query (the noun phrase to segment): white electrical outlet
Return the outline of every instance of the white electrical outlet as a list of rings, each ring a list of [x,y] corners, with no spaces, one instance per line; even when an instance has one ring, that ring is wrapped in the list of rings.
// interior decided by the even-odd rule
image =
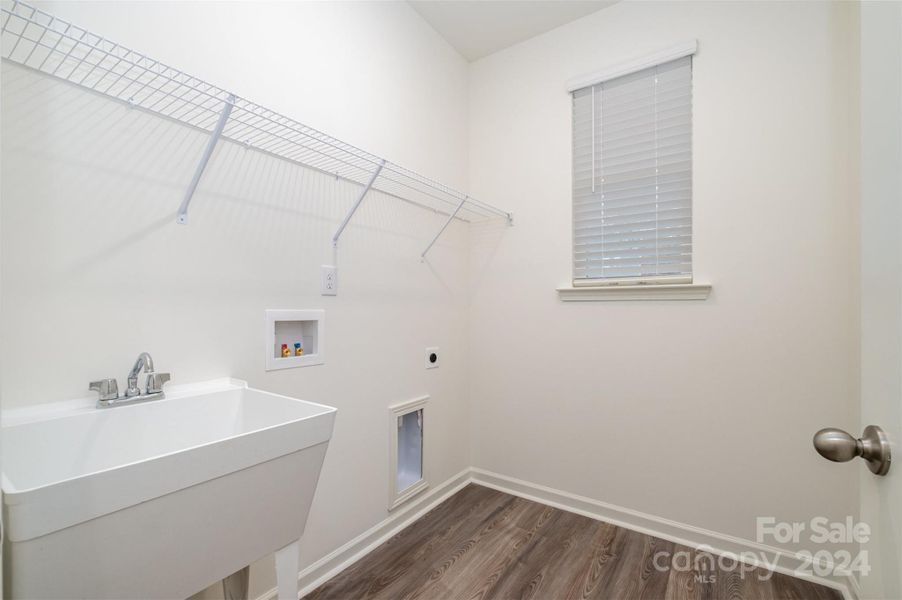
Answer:
[[[333,296],[337,295],[337,267],[330,265],[322,265],[321,270],[321,295],[328,295]]]
[[[431,369],[438,368],[440,363],[439,356],[439,347],[430,347],[426,348],[425,359],[425,365],[426,369]]]

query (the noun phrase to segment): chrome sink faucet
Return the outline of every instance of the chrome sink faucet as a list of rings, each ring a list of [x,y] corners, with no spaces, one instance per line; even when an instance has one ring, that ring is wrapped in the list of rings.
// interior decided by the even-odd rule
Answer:
[[[142,352],[138,357],[127,378],[127,388],[124,395],[119,396],[116,378],[103,379],[89,383],[89,389],[99,393],[97,407],[102,408],[125,404],[135,403],[164,398],[163,385],[170,380],[170,373],[155,373],[152,358],[147,352]],[[137,384],[138,375],[143,371],[147,373],[146,386],[143,394]]]
[[[150,374],[154,373],[154,369],[152,357],[146,352],[141,352],[128,375],[127,382],[128,386],[124,396],[128,397],[132,397],[140,395],[140,390],[137,385],[137,379],[142,369]]]

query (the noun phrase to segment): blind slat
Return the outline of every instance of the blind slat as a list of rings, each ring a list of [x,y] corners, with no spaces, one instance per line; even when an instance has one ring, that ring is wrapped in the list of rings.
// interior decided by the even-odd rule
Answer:
[[[583,219],[573,228],[577,232],[596,229],[603,227],[615,227],[620,228],[634,224],[649,222],[653,223],[660,222],[662,226],[667,222],[677,217],[688,219],[690,217],[689,210],[673,201],[668,208],[652,207],[629,209],[633,212],[620,212],[616,214],[606,214],[600,217],[596,215],[590,218]]]
[[[680,59],[574,91],[573,96],[573,271],[575,279],[634,278],[691,274],[692,227],[691,222],[691,160],[692,58],[688,56]]]
[[[578,212],[586,210],[603,210],[608,207],[617,208],[623,204],[633,204],[633,200],[647,200],[647,189],[640,187],[638,191],[615,194],[607,194],[602,205],[601,195],[589,193],[576,197],[574,201],[574,210]],[[690,199],[690,190],[685,183],[658,186],[659,202],[667,202],[673,200],[685,201]],[[654,203],[648,200],[649,205]]]

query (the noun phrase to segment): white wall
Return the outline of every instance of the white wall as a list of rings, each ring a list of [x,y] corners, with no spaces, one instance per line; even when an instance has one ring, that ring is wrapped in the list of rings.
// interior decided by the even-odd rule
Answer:
[[[472,64],[470,75],[470,186],[473,194],[513,210],[516,226],[501,237],[470,229],[473,242],[470,360],[474,466],[725,534],[755,540],[756,515],[803,522],[818,514],[837,518],[856,514],[858,465],[835,465],[821,459],[813,450],[810,436],[822,426],[857,426],[857,200],[855,184],[855,118],[850,101],[854,72],[851,20],[855,5],[818,3],[623,2]],[[570,280],[570,101],[565,89],[567,79],[693,38],[700,43],[694,66],[694,269],[697,281],[715,285],[710,299],[700,302],[561,303],[554,289]]]
[[[266,389],[336,405],[340,412],[303,543],[302,564],[307,564],[384,518],[388,495],[386,405],[424,393],[431,393],[427,476],[438,483],[469,464],[719,532],[753,539],[756,515],[795,520],[857,513],[857,466],[827,464],[812,451],[810,435],[825,424],[853,428],[857,421],[857,216],[855,198],[849,11],[846,5],[779,3],[622,3],[468,66],[404,3],[59,3],[42,6],[167,62],[515,212],[515,226],[453,227],[424,266],[416,258],[441,218],[376,194],[368,200],[341,242],[339,297],[318,296],[319,265],[332,259],[328,241],[357,189],[227,144],[220,146],[192,207],[190,226],[176,227],[173,215],[205,141],[203,136],[10,66],[3,65],[0,359],[4,408],[83,395],[88,379],[124,375],[139,351],[148,350],[177,383],[231,375]],[[553,290],[570,279],[570,115],[566,79],[691,37],[700,40],[695,69],[695,272],[715,290],[706,302],[562,304]],[[275,307],[327,309],[329,360],[325,366],[266,374],[263,370],[262,310]],[[443,348],[442,369],[422,370],[422,349],[429,344]],[[252,595],[272,584],[266,561],[252,575]]]
[[[194,199],[189,226],[175,225],[175,213],[206,140],[196,132],[4,63],[2,78],[2,189],[0,358],[3,368],[0,390],[4,408],[88,395],[87,381],[102,377],[124,377],[140,350],[152,352],[158,370],[171,371],[174,384],[233,375],[261,388],[336,406],[340,410],[302,545],[302,567],[384,519],[388,500],[388,405],[426,393],[432,396],[427,414],[426,477],[437,484],[469,465],[469,450],[460,433],[468,428],[465,377],[467,278],[467,228],[454,225],[422,265],[418,253],[444,220],[440,216],[377,194],[369,197],[342,238],[339,257],[340,290],[336,299],[319,296],[319,265],[331,262],[330,237],[359,189],[229,144],[220,145]],[[196,75],[452,185],[467,187],[467,65],[406,3],[59,3],[41,7]],[[326,308],[329,359],[325,366],[264,373],[263,317],[265,308]],[[275,584],[266,562],[251,575],[253,596]],[[442,368],[426,371],[422,364],[426,346],[442,347]]]

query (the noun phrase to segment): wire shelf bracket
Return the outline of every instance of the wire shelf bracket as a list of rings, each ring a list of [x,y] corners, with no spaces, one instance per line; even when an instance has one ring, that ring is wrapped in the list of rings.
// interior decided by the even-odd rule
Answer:
[[[201,177],[211,157],[217,143],[220,138],[228,120],[236,99],[234,95],[230,94],[224,103],[219,119],[209,139],[195,173],[178,210],[177,224],[187,224],[187,214],[188,208],[198,185]]]
[[[359,207],[367,193],[371,190],[376,180],[382,171],[386,161],[382,160],[377,166],[372,175],[364,187],[360,192],[354,204],[350,210],[346,215],[338,228],[332,238],[332,243],[333,247],[337,247],[340,238],[344,230]]]
[[[421,261],[425,260],[426,255],[450,224],[467,201],[467,197],[465,197],[458,205],[448,218],[440,229],[421,254]]]
[[[78,26],[19,0],[0,0],[0,55],[2,59],[124,104],[209,134],[206,148],[179,208],[177,222],[185,225],[190,203],[217,144],[224,140],[363,187],[359,197],[333,238],[334,245],[368,192],[374,191],[449,217],[439,234],[424,251],[424,256],[452,221],[473,222],[501,217],[512,224],[510,213],[306,125]]]

